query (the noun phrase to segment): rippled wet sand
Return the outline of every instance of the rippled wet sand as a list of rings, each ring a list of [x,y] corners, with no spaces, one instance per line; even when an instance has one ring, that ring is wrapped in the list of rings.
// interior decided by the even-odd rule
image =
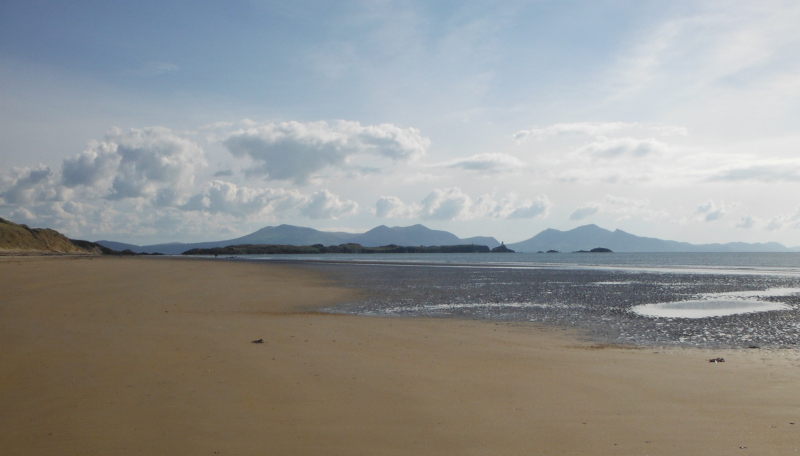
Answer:
[[[307,264],[310,268],[326,270],[346,285],[368,290],[370,297],[328,311],[369,315],[447,317],[504,321],[522,321],[581,328],[598,341],[647,345],[678,345],[719,348],[728,347],[795,348],[800,340],[800,293],[782,293],[779,289],[800,288],[800,277],[727,274],[666,273],[646,271],[587,269],[521,269],[461,266],[457,267],[440,267],[424,265]],[[632,308],[643,305],[698,300],[713,294],[728,293],[744,292],[748,299],[785,304],[783,310],[777,310],[702,318],[659,318],[637,314]],[[772,288],[772,293],[761,293]]]

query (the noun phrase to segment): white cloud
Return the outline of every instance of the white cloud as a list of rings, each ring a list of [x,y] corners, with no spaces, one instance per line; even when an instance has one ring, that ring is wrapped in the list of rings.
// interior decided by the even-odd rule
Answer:
[[[720,118],[756,119],[760,110],[781,116],[781,105],[798,94],[797,45],[799,41],[796,24],[800,18],[800,9],[796,2],[779,0],[767,2],[699,2],[692,12],[649,28],[641,34],[630,49],[625,50],[605,77],[613,101],[650,99],[660,101],[653,107],[662,108],[673,103],[684,103],[675,107],[690,115],[701,116],[715,113]],[[747,104],[748,110],[739,109]],[[691,108],[686,111],[686,101]]]
[[[675,183],[707,178],[707,169],[711,161],[718,168],[720,161],[703,160],[706,156],[702,151],[677,143],[666,143],[664,137],[673,137],[685,134],[687,129],[671,125],[617,122],[580,122],[564,124],[556,124],[536,129],[520,131],[518,138],[534,137],[539,141],[533,146],[520,146],[518,153],[527,153],[530,172],[550,181],[561,183],[639,185],[645,183]]]
[[[601,137],[591,143],[578,149],[578,153],[591,155],[596,157],[611,158],[623,156],[644,157],[652,154],[667,152],[669,149],[667,145],[652,138],[642,140],[629,137],[619,138],[611,138]]]
[[[256,164],[247,171],[251,175],[267,176],[271,179],[292,180],[298,183],[306,183],[312,174],[327,167],[347,168],[349,159],[359,155],[371,155],[396,161],[416,159],[426,153],[430,140],[422,136],[419,131],[413,128],[404,129],[391,124],[361,126],[360,122],[339,120],[330,124],[324,121],[305,123],[295,121],[267,124],[236,130],[223,142],[235,157],[250,157]]]
[[[331,193],[327,189],[323,189],[312,194],[309,200],[300,210],[301,214],[313,219],[335,219],[356,213],[358,209],[358,205],[355,201],[349,200],[341,201],[339,197]]]
[[[729,168],[718,172],[708,180],[713,181],[736,182],[744,181],[748,181],[768,183],[779,182],[800,182],[800,165],[795,161],[770,164],[766,164],[752,165]]]
[[[139,233],[155,207],[174,207],[184,202],[194,190],[195,173],[206,164],[202,149],[195,143],[161,126],[141,129],[111,129],[103,141],[92,141],[83,152],[63,160],[59,172],[53,172],[49,167],[19,168],[0,176],[0,206],[5,206],[11,216],[33,224],[59,229],[69,235],[116,232]]]
[[[513,209],[510,212],[502,211],[500,215],[508,213],[504,218],[515,219],[546,217],[548,216],[552,205],[547,197],[542,195],[532,200],[525,200],[520,206],[514,207],[511,205],[505,207]]]
[[[376,203],[374,214],[379,217],[384,218],[414,218],[419,213],[421,206],[417,204],[413,204],[409,205],[404,203],[400,198],[393,196],[382,196]]]
[[[570,220],[582,220],[595,214],[600,212],[619,215],[618,220],[627,219],[634,216],[638,216],[645,220],[654,220],[658,218],[664,218],[670,215],[664,211],[657,211],[649,208],[649,201],[611,195],[606,195],[602,202],[590,202],[584,203],[577,207],[569,216]]]
[[[306,195],[295,189],[241,187],[229,182],[214,180],[207,184],[202,192],[193,196],[180,208],[186,211],[198,211],[211,214],[227,214],[238,218],[271,219],[296,213],[314,219],[334,219],[356,213],[359,205],[351,200],[342,201],[337,196],[325,189]]]
[[[780,215],[773,218],[766,225],[765,229],[771,231],[780,230],[785,228],[800,229],[800,208],[795,212],[790,214]]]
[[[709,222],[716,221],[726,214],[726,209],[724,205],[718,206],[711,200],[706,202],[699,205],[693,215],[693,218],[700,219],[704,220],[705,222]]]
[[[644,210],[649,205],[649,201],[645,200],[638,200],[630,198],[611,195],[606,195],[605,202],[608,209],[615,212],[636,212]]]
[[[303,206],[309,199],[296,190],[286,190],[282,188],[258,188],[240,187],[233,183],[217,180],[208,183],[202,192],[191,197],[187,203],[180,208],[191,211],[201,211],[213,214],[222,213],[238,217],[265,216],[284,213]]]
[[[473,203],[471,198],[458,188],[450,188],[448,189],[436,189],[426,196],[421,203],[421,208],[419,213],[419,217],[429,220],[448,220],[465,219],[470,218],[470,209]]]
[[[635,127],[637,123],[613,122],[575,122],[573,123],[558,123],[544,127],[540,127],[519,131],[514,134],[514,139],[521,142],[530,139],[544,139],[550,137],[570,135],[591,136],[596,136],[605,135],[623,129]]]
[[[121,159],[115,143],[92,141],[87,149],[81,153],[62,161],[62,182],[66,187],[89,186],[95,186],[106,180],[110,180],[114,175]]]
[[[32,168],[25,167],[21,168],[13,168],[10,173],[4,174],[0,183],[0,201],[9,205],[22,205],[31,204],[42,201],[51,201],[63,199],[63,190],[58,187],[54,181],[54,175],[49,167],[40,164],[38,167]]]
[[[755,217],[751,215],[746,215],[741,217],[741,219],[735,224],[735,228],[748,230],[753,228],[760,224],[760,221]]]
[[[568,136],[577,137],[590,137],[615,136],[624,131],[630,132],[634,131],[647,134],[655,134],[663,136],[687,136],[689,131],[686,127],[671,125],[639,123],[631,122],[575,122],[571,123],[558,123],[542,127],[537,127],[518,131],[512,137],[520,143],[530,139],[539,140]]]
[[[121,158],[111,186],[110,199],[137,198],[143,197],[150,198],[155,204],[163,206],[178,204],[191,191],[194,184],[195,173],[199,168],[207,166],[203,151],[196,143],[175,134],[170,130],[162,127],[152,127],[143,129],[130,129],[126,131],[114,128],[105,138],[110,147],[116,146],[116,152]]]
[[[63,160],[61,181],[64,186],[72,188],[79,187],[86,188],[101,194],[111,200],[138,198],[160,206],[180,205],[193,189],[196,172],[207,165],[203,151],[197,143],[182,137],[163,127],[147,127],[149,128],[123,130],[115,128],[107,132],[104,142],[92,141],[84,152]]]
[[[490,174],[517,171],[525,168],[526,164],[517,158],[511,155],[503,153],[481,153],[464,158],[460,158],[432,166],[448,168],[456,168]]]
[[[601,207],[598,203],[586,203],[581,205],[572,212],[569,216],[570,220],[574,220],[578,221],[586,218],[597,213]]]
[[[464,220],[480,218],[510,218],[508,219],[543,217],[548,215],[552,205],[546,196],[542,195],[536,198],[519,201],[518,195],[510,194],[498,200],[491,194],[486,194],[474,199],[457,187],[443,189],[434,189],[419,203],[406,204],[399,198],[392,196],[381,197],[376,204],[375,215],[388,218],[420,218],[426,220]]]

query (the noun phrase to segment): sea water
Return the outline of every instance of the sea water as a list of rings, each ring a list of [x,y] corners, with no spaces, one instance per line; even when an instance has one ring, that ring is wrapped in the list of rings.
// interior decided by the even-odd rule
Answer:
[[[447,317],[481,319],[499,321],[521,321],[583,328],[593,338],[604,341],[643,344],[675,344],[715,347],[745,347],[753,345],[792,348],[800,341],[800,253],[650,253],[476,254],[457,254],[264,255],[240,257],[258,261],[286,261],[325,271],[346,285],[369,291],[368,297],[327,310],[368,315]]]

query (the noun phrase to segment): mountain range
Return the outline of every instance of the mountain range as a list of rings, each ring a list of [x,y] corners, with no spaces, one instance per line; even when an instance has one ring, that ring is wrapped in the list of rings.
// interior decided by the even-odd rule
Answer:
[[[568,231],[563,231],[552,229],[546,229],[530,239],[516,243],[508,244],[509,248],[519,252],[533,252],[553,250],[564,252],[587,250],[598,247],[608,248],[615,252],[779,252],[800,251],[800,247],[788,248],[782,244],[774,242],[764,243],[746,243],[740,242],[705,244],[697,244],[637,236],[618,229],[613,232],[591,224],[578,227]]]
[[[252,244],[309,245],[319,244],[328,245],[338,245],[347,243],[358,244],[367,247],[375,247],[393,244],[401,246],[434,246],[457,245],[485,245],[491,248],[501,245],[495,238],[478,236],[464,239],[446,231],[433,230],[419,224],[406,227],[389,227],[382,225],[363,233],[330,232],[284,224],[277,226],[269,226],[242,237],[228,240],[194,243],[172,243],[148,245],[142,246],[103,240],[96,242],[111,249],[120,251],[128,249],[138,253],[150,253],[179,254],[192,249],[205,249],[233,245]]]
[[[191,249],[221,247],[246,244],[311,245],[317,244],[332,245],[352,243],[368,247],[375,247],[393,244],[401,246],[436,246],[469,244],[484,245],[493,248],[501,245],[494,237],[480,236],[468,238],[461,238],[447,231],[433,230],[419,224],[406,227],[389,227],[382,225],[363,233],[330,232],[284,224],[277,226],[269,226],[242,237],[228,240],[194,243],[172,243],[141,246],[103,240],[96,243],[118,251],[127,249],[139,253],[150,253],[179,254]],[[779,243],[750,243],[736,242],[721,244],[697,244],[637,236],[618,229],[611,231],[592,224],[565,231],[547,229],[527,240],[506,245],[517,252],[533,252],[555,250],[562,252],[570,252],[601,247],[610,249],[615,252],[783,252],[800,251],[800,247],[789,248]]]

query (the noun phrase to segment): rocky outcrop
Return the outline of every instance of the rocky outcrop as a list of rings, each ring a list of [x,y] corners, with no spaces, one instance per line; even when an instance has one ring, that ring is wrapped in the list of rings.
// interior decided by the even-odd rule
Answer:
[[[492,253],[514,253],[515,251],[510,249],[507,247],[505,245],[502,241],[501,245],[492,249],[491,250]]]

